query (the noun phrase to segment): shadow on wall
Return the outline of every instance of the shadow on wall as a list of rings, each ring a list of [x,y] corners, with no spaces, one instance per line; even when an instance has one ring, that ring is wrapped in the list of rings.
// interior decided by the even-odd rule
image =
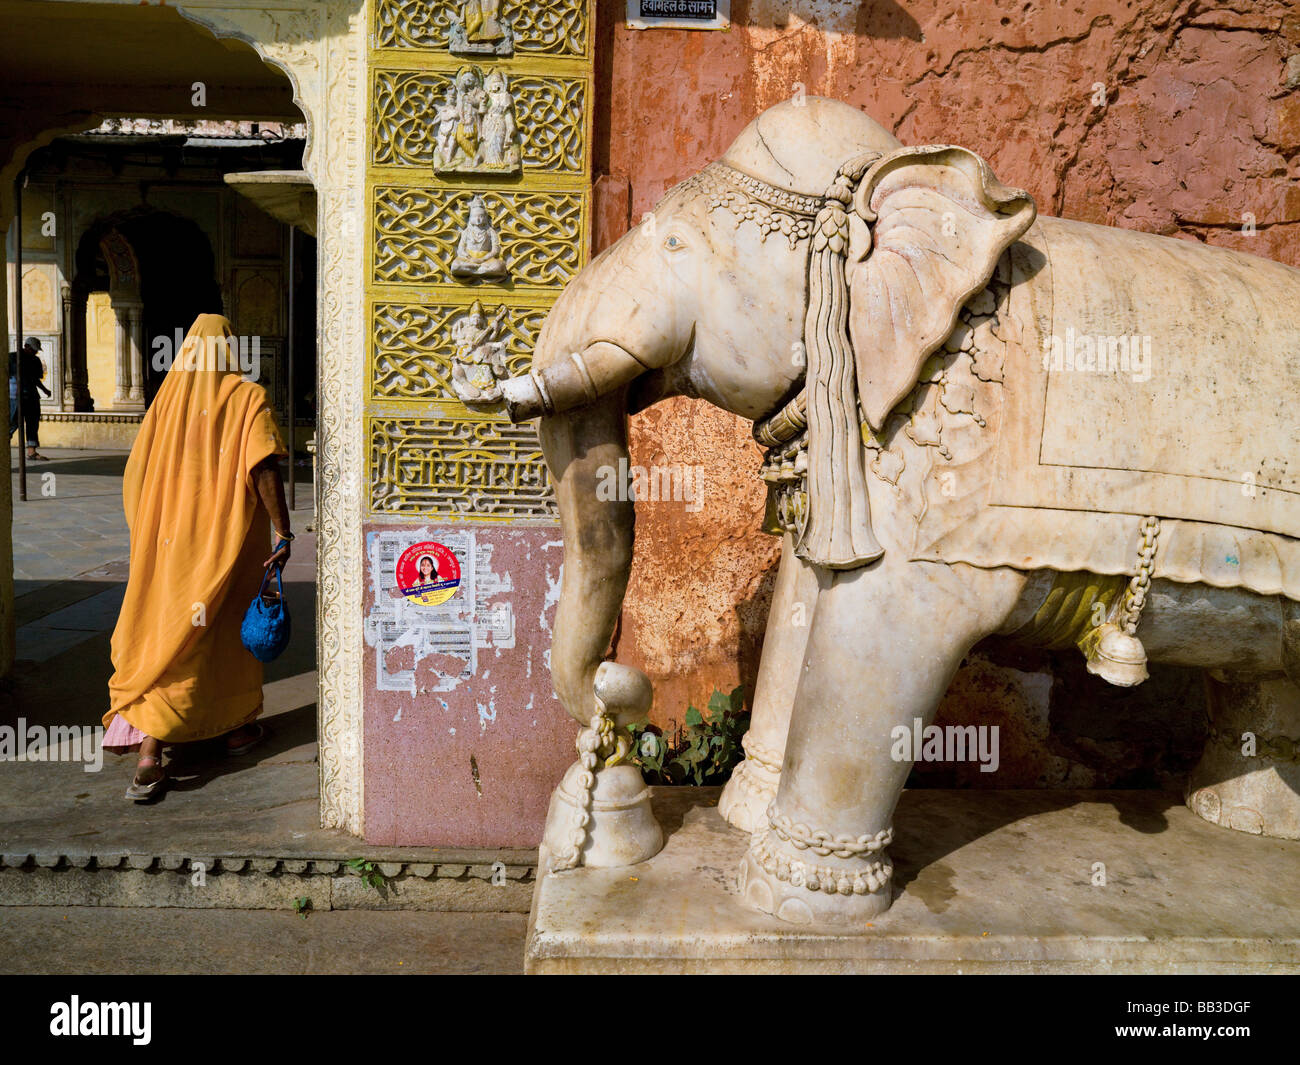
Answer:
[[[1004,638],[992,637],[978,644],[964,661],[938,708],[934,723],[940,727],[973,725],[998,728],[996,770],[983,773],[976,761],[917,762],[908,780],[910,787],[1041,788],[1118,788],[1181,789],[1203,750],[1209,724],[1202,671],[1152,663],[1149,681],[1130,689],[1118,688],[1087,672],[1083,657],[1076,651],[1051,652],[1015,644]]]
[[[757,683],[757,678],[767,622],[771,607],[775,582],[779,564],[779,555],[755,584],[753,594],[737,603],[735,607],[737,630],[736,658],[738,678],[737,683],[744,686],[745,707],[752,712]]]
[[[865,3],[853,0],[733,0],[731,14],[733,26],[785,29],[794,17],[802,22],[815,24],[825,32],[851,34],[880,39],[904,39],[921,42],[922,34],[919,23],[895,0],[869,0]]]

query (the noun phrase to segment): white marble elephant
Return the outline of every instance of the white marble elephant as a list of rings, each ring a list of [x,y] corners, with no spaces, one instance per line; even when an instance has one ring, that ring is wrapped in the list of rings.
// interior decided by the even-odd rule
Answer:
[[[594,260],[565,291],[544,325],[530,373],[502,383],[505,406],[514,421],[537,418],[564,529],[565,562],[550,664],[560,701],[583,724],[607,708],[592,695],[625,592],[633,552],[634,506],[596,488],[627,453],[627,416],[669,395],[699,397],[754,422],[770,490],[769,520],[785,539],[744,762],[724,793],[725,816],[754,834],[739,880],[746,903],[790,921],[859,925],[890,906],[892,817],[911,762],[896,755],[895,729],[927,725],[962,658],[980,638],[1000,632],[1053,647],[1078,645],[1093,671],[1120,685],[1141,682],[1147,658],[1206,667],[1228,730],[1252,720],[1276,757],[1246,763],[1229,743],[1212,744],[1194,782],[1193,808],[1226,825],[1300,838],[1296,764],[1283,756],[1300,720],[1300,468],[1293,397],[1300,391],[1300,271],[1244,253],[1039,216],[1028,193],[1001,185],[977,155],[949,144],[905,148],[866,115],[835,101],[812,98],[763,112],[717,162],[670,191],[648,220]],[[588,769],[619,760],[607,729],[586,746]]]

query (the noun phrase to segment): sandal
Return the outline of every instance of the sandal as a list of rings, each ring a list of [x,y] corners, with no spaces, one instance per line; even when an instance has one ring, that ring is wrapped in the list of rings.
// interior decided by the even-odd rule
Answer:
[[[162,766],[161,757],[149,756],[142,756],[139,760],[136,773],[125,794],[126,799],[138,802],[146,801],[155,797],[164,789],[169,779]],[[146,782],[141,779],[142,771],[146,773],[151,768],[157,771],[157,777]],[[152,767],[145,763],[153,763]]]
[[[269,729],[261,723],[255,723],[250,726],[251,737],[241,744],[234,746],[227,745],[226,752],[228,756],[237,757],[247,754],[267,738],[269,734]]]

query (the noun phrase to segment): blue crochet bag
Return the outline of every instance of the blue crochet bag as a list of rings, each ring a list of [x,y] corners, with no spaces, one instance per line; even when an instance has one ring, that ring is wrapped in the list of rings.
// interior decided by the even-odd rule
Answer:
[[[291,633],[291,621],[284,598],[281,567],[277,565],[268,568],[258,592],[245,613],[241,627],[241,638],[244,646],[262,663],[271,662],[283,652],[289,641]],[[277,579],[278,591],[267,592],[267,583],[273,571]]]

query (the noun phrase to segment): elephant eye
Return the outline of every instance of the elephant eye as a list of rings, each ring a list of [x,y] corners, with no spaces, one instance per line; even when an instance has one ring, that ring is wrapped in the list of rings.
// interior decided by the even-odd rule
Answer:
[[[671,250],[675,250],[685,246],[684,242],[676,235],[670,235],[665,242],[665,247]]]

